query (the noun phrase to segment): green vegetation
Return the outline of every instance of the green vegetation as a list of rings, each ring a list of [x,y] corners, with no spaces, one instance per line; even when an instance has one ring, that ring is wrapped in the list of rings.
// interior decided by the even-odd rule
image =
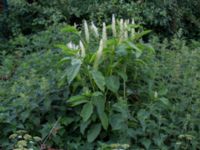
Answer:
[[[60,0],[50,2],[46,0],[8,0],[8,13],[0,13],[0,117],[0,149],[11,150],[49,150],[53,149],[76,150],[105,150],[160,149],[164,150],[173,149],[177,150],[200,149],[200,108],[200,50],[199,33],[200,15],[198,9],[198,0],[169,1],[117,0]]]

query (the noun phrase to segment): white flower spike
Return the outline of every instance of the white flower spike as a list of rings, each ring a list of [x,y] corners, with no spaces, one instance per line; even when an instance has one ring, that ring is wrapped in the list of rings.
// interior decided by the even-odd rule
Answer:
[[[135,33],[135,28],[132,28],[131,31],[131,36],[134,37]],[[133,18],[132,21],[132,25],[135,25],[135,22]]]
[[[104,43],[104,45],[107,40],[107,34],[105,21],[103,24],[102,37]]]
[[[71,49],[76,50],[80,47],[79,46],[74,44],[75,43],[69,42],[67,45],[68,48]]]
[[[112,28],[113,36],[116,37],[117,36],[116,31],[116,24],[115,15],[113,13],[112,18]]]
[[[124,23],[124,38],[127,39],[128,37],[128,26],[126,20]]]
[[[88,26],[87,21],[84,21],[84,26],[85,36],[87,43],[89,43],[90,35],[89,34],[89,30]]]
[[[100,58],[101,59],[103,53],[104,43],[103,39],[100,40],[99,48],[96,54],[96,58],[94,64],[94,68],[96,68],[97,70],[99,63]]]
[[[94,33],[97,38],[99,37],[98,29],[92,21],[91,26],[91,27]]]
[[[81,40],[79,43],[79,44],[81,52],[81,57],[85,58],[84,57],[86,56],[85,49],[84,45],[83,44]]]
[[[123,19],[120,19],[120,25],[119,23],[120,27],[120,38],[122,38],[123,40],[124,28],[124,23]]]

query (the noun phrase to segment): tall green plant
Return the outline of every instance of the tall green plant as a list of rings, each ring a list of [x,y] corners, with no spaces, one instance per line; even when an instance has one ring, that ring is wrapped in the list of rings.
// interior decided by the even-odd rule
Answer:
[[[87,130],[87,141],[92,142],[100,135],[101,131],[118,130],[125,131],[127,135],[128,126],[127,121],[131,118],[129,112],[129,103],[132,103],[131,95],[135,89],[131,82],[142,79],[140,75],[142,68],[148,68],[148,64],[152,59],[154,51],[149,45],[141,41],[141,37],[149,33],[149,30],[140,32],[141,28],[139,25],[134,24],[134,20],[130,21],[121,19],[117,21],[113,15],[112,24],[107,25],[103,23],[102,33],[92,22],[90,26],[85,20],[84,23],[83,31],[78,31],[76,27],[68,26],[63,30],[79,38],[77,41],[71,42],[66,45],[63,44],[57,45],[67,56],[60,61],[66,63],[66,70],[63,76],[63,81],[67,80],[69,86],[71,91],[71,97],[67,100],[68,106],[73,107],[76,112],[81,117],[79,127],[82,134],[84,134]],[[118,120],[112,119],[117,118]]]

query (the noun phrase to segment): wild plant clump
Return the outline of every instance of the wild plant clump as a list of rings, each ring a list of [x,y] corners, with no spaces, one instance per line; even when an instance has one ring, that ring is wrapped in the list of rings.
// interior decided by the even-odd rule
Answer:
[[[106,25],[104,22],[101,30],[95,26],[93,22],[89,25],[85,20],[84,23],[83,30],[78,31],[76,27],[68,26],[62,30],[65,31],[69,34],[75,36],[78,40],[69,42],[67,45],[57,45],[57,47],[61,48],[66,55],[61,61],[66,64],[66,71],[63,76],[63,84],[66,79],[70,89],[70,98],[66,100],[68,107],[73,107],[73,111],[80,115],[79,125],[77,125],[83,135],[87,134],[87,141],[92,142],[99,137],[104,138],[109,137],[108,133],[114,130],[118,130],[124,134],[129,134],[129,128],[127,121],[132,120],[129,109],[129,105],[135,103],[137,97],[139,98],[142,94],[136,92],[140,82],[145,74],[142,70],[149,68],[149,62],[153,61],[154,52],[153,48],[148,43],[144,43],[140,38],[151,31],[141,31],[141,26],[135,24],[134,20],[116,20],[113,14],[112,20],[112,24]],[[104,133],[104,137],[102,137],[102,133]]]

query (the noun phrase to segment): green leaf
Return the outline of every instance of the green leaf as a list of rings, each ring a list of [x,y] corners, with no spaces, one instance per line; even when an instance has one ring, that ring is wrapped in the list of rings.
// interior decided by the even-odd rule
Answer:
[[[92,77],[98,87],[101,91],[104,91],[105,89],[105,79],[103,75],[100,71],[94,69],[94,70],[91,71]]]
[[[80,128],[81,133],[84,135],[86,129],[89,125],[91,122],[91,120],[87,120],[89,121],[83,122],[81,123]]]
[[[151,145],[151,141],[148,139],[142,139],[142,144],[146,147],[144,148],[149,149],[150,145]]]
[[[104,96],[100,95],[96,96],[93,96],[92,98],[92,102],[93,100],[95,107],[96,105],[98,115],[101,121],[102,125],[105,130],[107,130],[108,126],[108,118],[105,112],[105,100]]]
[[[61,29],[61,32],[73,33],[78,34],[79,33],[77,29],[73,26],[68,25],[66,26],[65,27]]]
[[[118,70],[117,73],[124,81],[127,81],[128,79],[128,77],[126,73],[124,72],[126,71]]]
[[[142,32],[141,32],[134,35],[133,40],[137,40],[141,38],[145,35],[150,34],[148,33],[153,32],[151,30],[147,30]]]
[[[77,75],[79,72],[81,65],[82,61],[81,63],[81,60],[77,59],[73,59],[71,63],[71,65],[67,70],[67,75],[68,83],[71,84],[71,83]]]
[[[103,113],[99,114],[99,117],[101,121],[103,127],[106,131],[108,129],[109,121],[108,122],[108,117],[104,111]]]
[[[142,49],[138,48],[136,45],[131,42],[127,42],[130,47],[135,50],[134,53],[137,59],[138,58],[142,55]]]
[[[117,93],[119,89],[120,85],[119,77],[113,75],[106,78],[106,85],[108,89],[115,93]]]
[[[125,122],[125,118],[123,118],[123,116],[121,114],[117,113],[116,114],[112,114],[110,118],[110,123],[113,131],[114,130],[119,130],[123,129]]]
[[[164,97],[161,97],[160,100],[162,103],[168,106],[170,105],[170,103],[168,99]]]
[[[101,129],[101,125],[99,124],[94,124],[96,125],[92,125],[90,129],[88,130],[87,137],[87,141],[91,143],[92,142],[97,138],[100,133]]]
[[[81,111],[81,114],[80,114],[83,119],[84,122],[86,122],[91,116],[93,112],[93,104],[91,102],[87,102],[89,103],[86,103],[83,107]]]
[[[88,101],[88,98],[86,96],[80,95],[76,95],[78,96],[73,96],[68,100],[67,101],[70,105],[74,107],[75,106],[85,103],[89,102]]]

